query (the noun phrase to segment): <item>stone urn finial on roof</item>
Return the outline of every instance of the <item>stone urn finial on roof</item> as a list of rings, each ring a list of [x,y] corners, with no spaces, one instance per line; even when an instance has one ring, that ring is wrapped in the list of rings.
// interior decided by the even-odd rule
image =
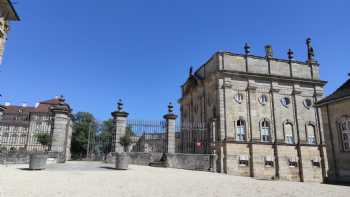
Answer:
[[[172,103],[170,102],[168,105],[168,112],[169,114],[173,114],[173,108],[174,108]]]
[[[294,52],[290,49],[288,49],[288,53],[286,54],[288,54],[288,58],[289,60],[293,60],[294,58]]]
[[[117,105],[117,109],[119,112],[123,111],[123,103],[121,99],[119,99]]]
[[[252,48],[247,44],[249,43],[245,43],[244,50],[245,48],[245,53],[247,56],[250,52],[250,48]]]

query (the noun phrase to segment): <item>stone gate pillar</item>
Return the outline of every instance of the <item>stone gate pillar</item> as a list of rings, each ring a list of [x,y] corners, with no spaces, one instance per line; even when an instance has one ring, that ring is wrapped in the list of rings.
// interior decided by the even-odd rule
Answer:
[[[51,144],[50,151],[55,152],[63,153],[63,154],[62,158],[58,158],[60,162],[65,162],[68,158],[69,160],[71,155],[70,152],[70,144],[72,131],[71,124],[72,124],[71,119],[71,109],[68,104],[65,103],[65,100],[62,95],[59,99],[59,104],[51,107],[50,108],[53,118],[53,124],[51,136]]]
[[[119,153],[124,152],[124,150],[123,146],[119,143],[120,141],[120,137],[124,136],[126,132],[127,120],[128,115],[130,115],[127,112],[123,111],[123,105],[122,100],[119,99],[118,103],[117,104],[117,111],[112,112],[111,114],[113,118],[114,128],[115,129],[114,132],[115,132],[113,136],[113,147],[112,151]]]
[[[168,153],[175,153],[176,141],[175,137],[176,123],[177,114],[176,116],[173,112],[173,107],[172,103],[169,103],[168,108],[168,112],[167,114],[163,116],[166,122],[166,148],[165,152]]]

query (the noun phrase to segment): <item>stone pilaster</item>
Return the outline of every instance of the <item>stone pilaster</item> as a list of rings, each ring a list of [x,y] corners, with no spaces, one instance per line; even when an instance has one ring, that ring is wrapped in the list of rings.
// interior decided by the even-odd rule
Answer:
[[[65,103],[65,99],[61,96],[59,99],[60,103],[57,105],[51,107],[50,109],[53,115],[53,124],[51,136],[52,141],[51,144],[50,151],[64,153],[64,161],[68,159],[70,159],[70,141],[71,133],[71,110],[68,104]]]
[[[118,110],[111,113],[111,114],[113,118],[115,133],[113,136],[114,137],[113,142],[113,151],[119,153],[124,152],[124,148],[120,143],[120,138],[125,135],[126,131],[128,113],[123,111],[123,104],[121,100],[119,100],[117,104],[118,105],[117,109]]]
[[[175,153],[175,146],[176,148],[175,139],[176,119],[177,117],[178,116],[173,113],[173,107],[172,103],[169,103],[168,108],[168,112],[167,114],[163,116],[166,122],[166,148],[165,152],[168,153]]]

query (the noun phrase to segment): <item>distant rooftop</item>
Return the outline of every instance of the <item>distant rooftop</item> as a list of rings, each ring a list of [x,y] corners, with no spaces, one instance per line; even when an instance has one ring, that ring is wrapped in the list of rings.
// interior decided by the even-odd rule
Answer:
[[[320,106],[337,101],[348,98],[350,99],[350,77],[346,82],[330,95],[321,100],[315,105]]]

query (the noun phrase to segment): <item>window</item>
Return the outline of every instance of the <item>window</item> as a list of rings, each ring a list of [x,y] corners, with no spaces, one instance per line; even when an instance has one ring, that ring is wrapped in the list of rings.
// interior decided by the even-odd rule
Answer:
[[[298,165],[298,158],[296,157],[292,157],[288,159],[289,168],[290,167],[297,167]]]
[[[259,99],[260,104],[265,105],[268,101],[268,96],[264,94],[260,96]]]
[[[303,102],[303,103],[305,107],[305,108],[310,109],[312,105],[312,103],[311,99],[305,99]]]
[[[281,103],[284,107],[288,107],[291,102],[290,99],[291,98],[285,97],[281,99]]]
[[[263,142],[267,142],[271,141],[270,132],[270,125],[268,121],[267,120],[263,120],[261,124],[261,141]]]
[[[320,159],[319,158],[315,158],[311,160],[312,164],[312,166],[316,167],[320,167]]]
[[[266,157],[265,158],[265,167],[273,167],[274,165],[274,157],[272,156],[268,156]]]
[[[339,122],[338,123],[340,129],[341,137],[343,148],[344,151],[349,151],[350,153],[350,118],[346,117],[348,118],[344,118]]]
[[[237,103],[241,104],[243,100],[243,94],[239,93],[237,94],[236,94],[234,98]]]
[[[289,144],[294,144],[293,128],[292,124],[288,122],[289,123],[284,124],[285,140],[286,143]]]
[[[237,121],[236,128],[236,140],[239,141],[245,141],[246,139],[245,125],[245,121],[240,119],[240,120]]]
[[[240,155],[239,158],[239,166],[248,166],[249,162],[248,160],[248,156],[246,155]]]
[[[315,127],[313,125],[309,124],[306,126],[307,134],[307,138],[308,144],[316,144],[315,129]]]

